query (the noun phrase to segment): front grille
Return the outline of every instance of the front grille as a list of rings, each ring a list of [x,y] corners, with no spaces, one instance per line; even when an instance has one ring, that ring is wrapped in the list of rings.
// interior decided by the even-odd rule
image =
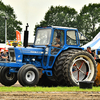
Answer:
[[[9,56],[11,62],[16,62],[16,60],[14,48],[8,48]]]

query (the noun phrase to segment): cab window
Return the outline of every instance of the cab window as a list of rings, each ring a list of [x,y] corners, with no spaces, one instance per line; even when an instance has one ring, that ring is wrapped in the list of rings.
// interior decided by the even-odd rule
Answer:
[[[63,46],[64,44],[64,31],[62,30],[54,30],[54,32],[52,44],[51,54],[54,55],[56,55],[60,50]]]
[[[68,30],[66,34],[67,34],[67,39],[66,37],[67,40],[66,41],[68,45],[77,45],[77,35],[76,31],[74,31],[70,30],[72,31]]]
[[[64,31],[62,30],[55,30],[54,33],[53,37],[53,41],[52,44],[57,44],[56,38],[60,38],[61,45],[63,46],[64,44]]]

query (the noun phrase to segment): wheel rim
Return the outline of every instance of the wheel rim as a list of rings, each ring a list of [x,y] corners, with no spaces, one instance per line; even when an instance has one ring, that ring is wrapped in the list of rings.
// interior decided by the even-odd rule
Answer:
[[[93,63],[89,57],[87,56],[81,55],[79,56],[74,59],[70,68],[71,76],[72,80],[78,85],[79,85],[79,81],[91,81],[94,75],[94,68]]]
[[[35,78],[35,73],[32,71],[28,71],[26,74],[26,79],[28,82],[32,82]]]
[[[6,79],[11,81],[12,80],[14,79],[15,75],[14,73],[9,73],[9,71],[6,71],[5,75]]]

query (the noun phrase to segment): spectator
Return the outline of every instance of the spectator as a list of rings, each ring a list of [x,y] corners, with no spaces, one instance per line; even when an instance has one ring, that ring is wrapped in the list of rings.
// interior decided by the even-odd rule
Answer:
[[[94,58],[94,55],[91,50],[91,47],[89,45],[87,48],[87,52],[89,52]]]
[[[94,49],[92,52],[94,55],[94,59],[99,59],[99,58],[98,54],[97,56]]]
[[[6,51],[5,49],[1,55],[2,59],[2,61],[8,61],[8,56]]]

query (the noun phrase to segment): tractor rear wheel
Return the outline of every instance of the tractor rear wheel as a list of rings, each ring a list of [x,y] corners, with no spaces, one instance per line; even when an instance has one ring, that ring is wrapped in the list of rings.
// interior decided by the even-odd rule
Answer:
[[[15,73],[9,73],[9,68],[7,67],[2,67],[0,70],[0,80],[1,84],[6,85],[4,86],[9,86],[14,85],[17,81],[17,74]]]
[[[70,49],[72,50],[65,51],[60,54],[56,61],[54,66],[54,70],[53,72],[59,85],[66,86],[77,86],[79,85],[79,81],[94,81],[95,79],[97,70],[96,69],[96,64],[94,58],[93,59],[92,55],[85,51],[81,50]]]
[[[39,80],[39,72],[37,68],[33,65],[29,64],[23,66],[19,69],[18,74],[19,75],[17,75],[19,83],[23,86],[33,86],[37,84]]]

